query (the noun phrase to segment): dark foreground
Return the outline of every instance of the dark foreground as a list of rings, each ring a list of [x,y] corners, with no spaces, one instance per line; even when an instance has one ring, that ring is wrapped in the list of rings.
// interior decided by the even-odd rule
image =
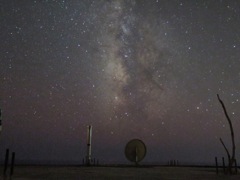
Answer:
[[[240,180],[240,173],[237,175],[225,175],[221,172],[217,175],[214,168],[190,167],[135,167],[85,167],[63,166],[15,166],[14,174],[11,179],[14,180],[40,179],[43,180],[47,179],[58,180],[64,179],[67,180],[71,179],[92,180],[139,180],[153,180],[155,179],[164,180],[223,180],[227,179],[236,180]],[[0,175],[1,179],[10,179],[10,177],[4,177]],[[3,166],[0,169],[3,173]]]

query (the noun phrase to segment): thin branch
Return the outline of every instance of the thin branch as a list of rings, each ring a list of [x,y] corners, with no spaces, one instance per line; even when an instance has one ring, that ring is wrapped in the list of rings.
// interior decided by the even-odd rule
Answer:
[[[227,148],[221,138],[220,137],[220,142],[221,142],[223,146],[226,151],[229,161],[230,159],[230,154]]]

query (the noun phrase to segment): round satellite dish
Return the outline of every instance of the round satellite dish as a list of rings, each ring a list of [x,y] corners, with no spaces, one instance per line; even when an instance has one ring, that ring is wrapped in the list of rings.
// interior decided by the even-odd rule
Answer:
[[[135,162],[136,164],[142,160],[143,160],[146,154],[146,147],[142,140],[136,139],[132,139],[134,140],[129,141],[126,146],[125,149],[125,155],[128,160],[132,162]]]

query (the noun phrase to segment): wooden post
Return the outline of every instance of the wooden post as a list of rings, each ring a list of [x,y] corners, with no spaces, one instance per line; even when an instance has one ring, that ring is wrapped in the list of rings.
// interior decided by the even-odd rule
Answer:
[[[5,159],[4,168],[4,172],[3,173],[5,177],[6,175],[6,174],[8,166],[9,153],[9,149],[6,149]]]
[[[216,156],[215,158],[216,170],[217,175],[218,173],[218,161]]]
[[[10,172],[10,176],[12,176],[14,171],[15,159],[15,152],[12,152],[11,166]]]
[[[223,156],[222,158],[223,168],[223,172],[226,173],[225,168],[225,161]]]

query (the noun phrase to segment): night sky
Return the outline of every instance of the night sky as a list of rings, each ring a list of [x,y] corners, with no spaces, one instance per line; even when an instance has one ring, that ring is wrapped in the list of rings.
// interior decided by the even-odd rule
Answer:
[[[225,104],[232,121],[235,131],[237,159],[240,159],[240,134],[238,130],[240,123],[240,2],[236,0],[204,0],[200,1],[156,0],[38,0],[32,1],[6,0],[0,2],[0,106],[2,110],[3,128],[0,138],[0,160],[3,161],[6,147],[16,152],[16,162],[21,163],[82,163],[82,158],[86,157],[87,125],[93,125],[92,153],[94,157],[105,163],[128,163],[123,151],[128,141],[135,138],[141,139],[147,145],[147,154],[143,162],[151,163],[156,162],[163,163],[175,158],[183,163],[214,163],[214,157],[227,156],[219,140],[220,136],[230,149],[231,143],[229,127],[222,108],[217,98],[218,93]]]

